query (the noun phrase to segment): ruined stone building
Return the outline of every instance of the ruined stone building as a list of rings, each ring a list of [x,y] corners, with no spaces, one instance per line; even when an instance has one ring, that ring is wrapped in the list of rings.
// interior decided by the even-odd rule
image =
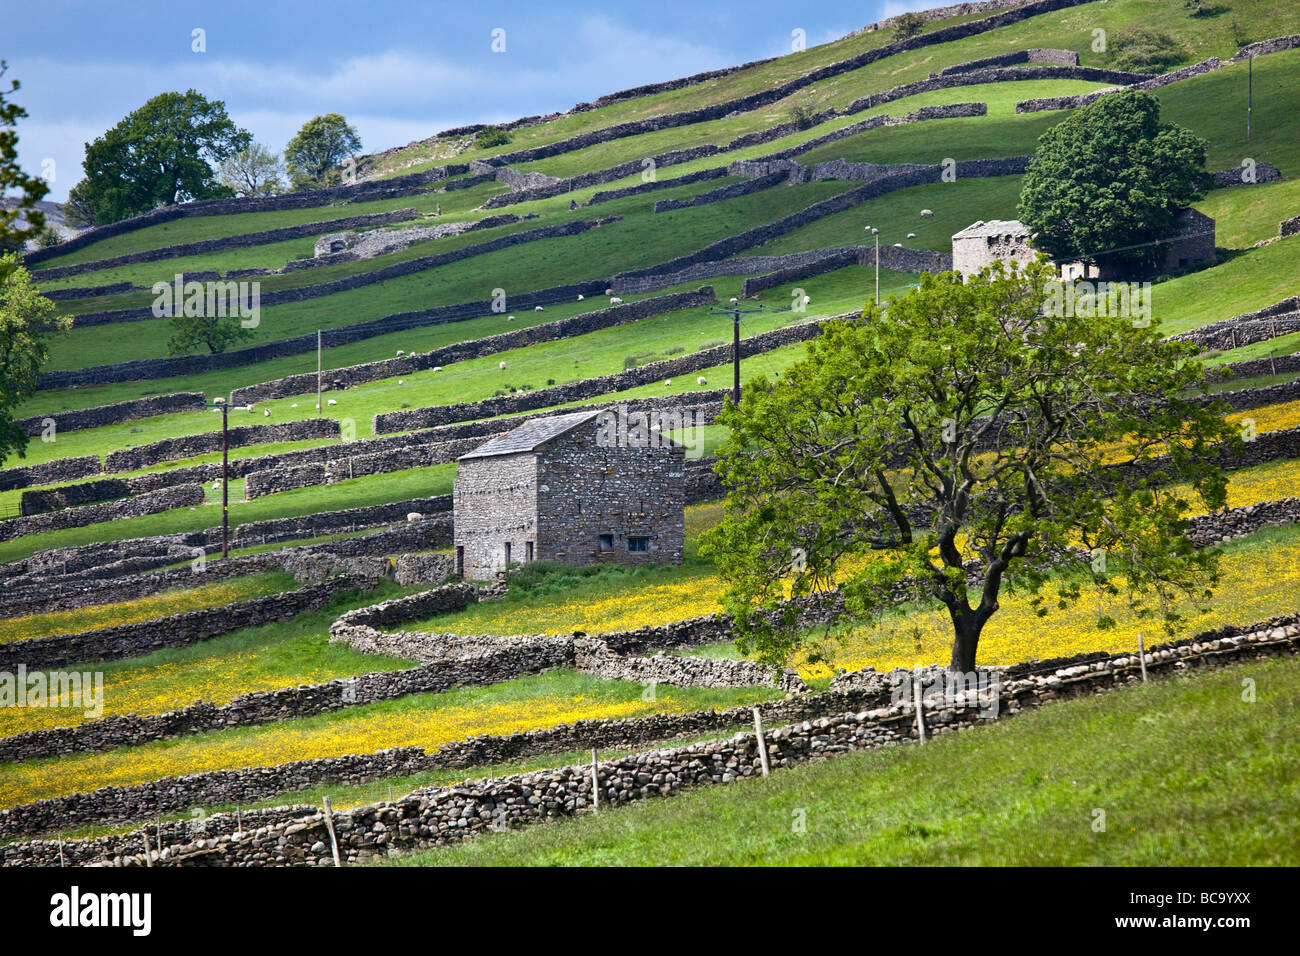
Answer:
[[[453,494],[455,567],[458,574],[469,579],[487,579],[510,564],[542,560],[581,564],[605,561],[629,564],[682,562],[684,540],[685,448],[656,433],[628,436],[609,426],[606,413],[591,410],[536,420],[490,440],[459,459]]]
[[[953,269],[961,274],[963,279],[978,273],[981,269],[998,261],[1010,261],[1023,265],[1033,261],[1037,253],[1029,246],[1029,230],[1018,220],[993,220],[989,221],[978,221],[952,236]]]
[[[1189,207],[1181,213],[1174,234],[1158,243],[1155,249],[1156,260],[1145,276],[1130,266],[1118,269],[1105,261],[1076,261],[1059,264],[1061,277],[1067,280],[1094,279],[1125,279],[1177,273],[1214,258],[1215,220]],[[1033,261],[1037,252],[1029,245],[1029,230],[1018,220],[977,222],[952,236],[953,269],[966,278],[997,261],[1025,264]]]

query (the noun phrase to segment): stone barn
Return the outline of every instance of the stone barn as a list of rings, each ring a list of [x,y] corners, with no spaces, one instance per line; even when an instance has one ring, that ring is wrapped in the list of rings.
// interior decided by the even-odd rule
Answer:
[[[510,564],[543,560],[582,565],[596,562],[680,564],[684,541],[685,447],[653,431],[631,434],[614,426],[617,417],[608,412],[586,411],[538,419],[490,440],[460,458],[453,490],[455,572],[467,579],[487,579]]]
[[[978,221],[952,236],[953,269],[961,274],[963,279],[976,274],[984,267],[998,261],[1009,261],[1024,265],[1033,261],[1037,253],[1029,246],[1029,230],[1018,220],[994,220],[990,221]]]

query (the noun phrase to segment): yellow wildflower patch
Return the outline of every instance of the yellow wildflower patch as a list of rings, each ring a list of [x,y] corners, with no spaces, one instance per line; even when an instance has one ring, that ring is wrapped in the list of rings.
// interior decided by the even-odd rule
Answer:
[[[73,633],[104,627],[141,622],[180,613],[222,606],[260,596],[276,593],[295,586],[290,578],[280,573],[269,573],[243,577],[195,588],[176,588],[133,600],[0,620],[0,643],[58,634]]]
[[[272,765],[314,758],[366,753],[392,747],[418,746],[430,749],[477,734],[507,734],[588,719],[623,718],[658,712],[677,713],[693,706],[675,695],[672,688],[659,687],[654,700],[644,702],[634,687],[631,700],[597,699],[583,694],[558,698],[542,696],[498,702],[430,707],[410,697],[394,705],[329,715],[329,720],[291,721],[241,733],[225,732],[180,738],[106,753],[81,753],[55,759],[6,765],[0,780],[0,807],[115,785],[124,786],[165,777],[213,770]]]

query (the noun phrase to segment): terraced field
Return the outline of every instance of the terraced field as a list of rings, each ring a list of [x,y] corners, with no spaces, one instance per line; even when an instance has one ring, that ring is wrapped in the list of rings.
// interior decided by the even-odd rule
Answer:
[[[825,320],[859,314],[879,283],[882,300],[906,294],[925,272],[949,267],[952,235],[975,221],[1016,218],[1026,155],[1074,109],[1017,109],[1031,99],[1078,96],[1138,82],[1092,45],[1093,31],[1139,24],[1177,36],[1182,67],[1219,59],[1155,87],[1164,115],[1209,141],[1208,171],[1232,170],[1248,159],[1278,167],[1281,181],[1210,189],[1196,207],[1216,220],[1215,261],[1153,283],[1153,312],[1168,335],[1226,323],[1234,337],[1203,352],[1208,364],[1235,367],[1233,424],[1251,427],[1270,451],[1231,469],[1227,504],[1250,528],[1224,543],[1223,579],[1213,598],[1181,604],[1177,638],[1297,613],[1300,530],[1276,515],[1300,492],[1300,302],[1300,234],[1282,235],[1278,224],[1300,212],[1300,9],[1286,0],[1221,0],[1219,17],[1194,17],[1175,0],[1052,2],[996,20],[996,10],[934,19],[911,41],[882,28],[675,88],[622,95],[509,130],[510,143],[482,150],[460,135],[436,136],[362,159],[360,182],[288,209],[269,199],[189,208],[168,222],[146,217],[27,258],[33,278],[77,324],[56,342],[39,389],[19,415],[60,425],[0,470],[0,529],[50,513],[53,527],[0,537],[0,650],[56,635],[144,635],[131,651],[58,666],[101,676],[103,709],[0,707],[0,841],[48,831],[48,811],[81,836],[119,834],[141,820],[183,819],[190,808],[256,808],[334,793],[338,807],[374,801],[383,792],[550,765],[597,748],[622,754],[664,738],[710,739],[733,726],[711,711],[789,701],[773,681],[672,682],[599,673],[576,641],[640,634],[631,644],[750,676],[733,644],[706,630],[682,648],[658,631],[721,612],[722,580],[697,543],[723,512],[707,470],[727,431],[712,418],[731,382],[729,301],[764,310],[743,317],[743,377],[781,378]],[[496,644],[472,659],[486,676],[465,677],[463,662],[349,642],[346,616],[442,586],[451,571],[450,494],[461,453],[538,415],[650,400],[702,411],[686,473],[703,487],[688,506],[683,564],[555,575],[454,608],[402,610],[374,632],[500,637],[557,635],[568,656],[522,666]],[[1120,607],[1086,602],[1040,619],[1023,596],[1006,595],[981,644],[981,664],[1006,665],[1096,651],[1126,653],[1169,636]],[[168,321],[147,315],[155,283],[207,271],[254,270],[264,302],[252,338],[222,355],[167,356]],[[817,695],[838,671],[940,665],[950,652],[951,623],[934,609],[902,605],[832,630],[821,652],[788,662]],[[316,240],[341,219],[404,210],[379,231],[515,217],[371,257],[313,260]],[[221,426],[213,410],[156,411],[171,392],[227,400],[247,388],[258,395],[231,411],[230,424],[286,426],[229,449],[231,558],[221,559],[220,447],[202,439]],[[76,524],[77,507],[122,503],[197,483],[206,502]],[[1253,135],[1247,140],[1240,110],[1248,67],[1226,22],[1249,24],[1247,43],[1282,38],[1253,57]],[[502,166],[566,181],[523,195],[487,173]],[[840,161],[889,167],[848,180],[815,177],[813,166]],[[793,159],[809,174],[766,184],[751,164]],[[314,581],[341,588],[306,609],[281,610]],[[1053,54],[1035,62],[963,65],[1030,50]],[[157,460],[118,469],[122,451],[149,446]],[[252,619],[219,619],[223,609],[266,599]],[[187,569],[199,555],[209,568],[238,567],[213,581]],[[937,170],[946,160],[976,164],[950,183]],[[338,437],[307,437],[304,423],[321,417]],[[88,503],[45,511],[52,490]],[[245,237],[318,223],[312,235]],[[172,777],[202,775],[165,799]],[[146,410],[117,413],[105,406],[142,400]],[[53,687],[62,669],[30,667]]]

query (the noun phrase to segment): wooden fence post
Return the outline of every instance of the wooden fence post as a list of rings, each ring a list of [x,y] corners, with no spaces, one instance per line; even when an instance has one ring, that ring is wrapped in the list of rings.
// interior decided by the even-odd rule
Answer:
[[[329,795],[324,795],[323,801],[325,820],[330,840],[333,860],[335,867],[341,867],[341,863],[336,834],[332,818],[332,812]]]
[[[916,715],[916,721],[919,741],[923,743],[925,740],[925,729],[923,711],[923,698],[919,668],[914,673],[913,685],[914,691],[914,703]]]
[[[763,728],[760,710],[756,705],[752,710],[754,718],[756,738],[761,764],[762,775],[767,777],[770,773],[770,768]]]

